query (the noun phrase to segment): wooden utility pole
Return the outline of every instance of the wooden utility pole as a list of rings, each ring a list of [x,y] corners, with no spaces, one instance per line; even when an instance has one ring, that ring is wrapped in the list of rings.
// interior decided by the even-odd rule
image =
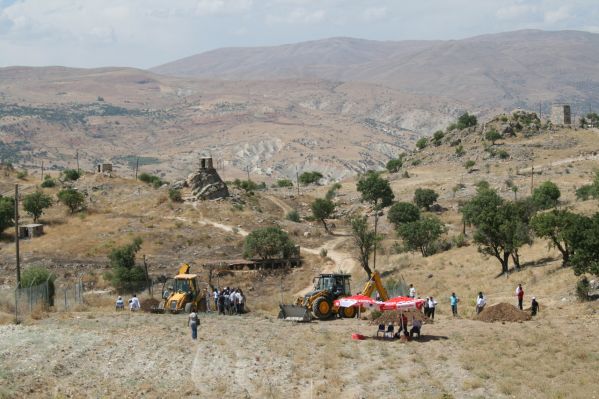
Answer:
[[[41,164],[41,180],[43,183],[44,179],[44,162],[42,159]]]
[[[19,288],[21,284],[20,262],[19,239],[19,189],[18,184],[15,184],[15,200],[14,198],[15,204],[15,240],[16,262],[16,268],[17,288]]]
[[[300,194],[299,177],[298,170],[296,166],[296,180],[297,192],[298,198]]]
[[[76,156],[77,170],[78,174],[80,173],[79,158],[78,149],[76,152]]]
[[[250,181],[250,169],[249,164],[247,167],[246,165],[247,176],[247,180]]]
[[[138,173],[139,161],[139,157],[136,158],[135,176],[135,178],[136,182],[138,178]]]
[[[541,122],[542,118],[542,103],[539,103],[539,119]]]
[[[531,167],[531,195],[533,194],[534,184],[534,162]]]

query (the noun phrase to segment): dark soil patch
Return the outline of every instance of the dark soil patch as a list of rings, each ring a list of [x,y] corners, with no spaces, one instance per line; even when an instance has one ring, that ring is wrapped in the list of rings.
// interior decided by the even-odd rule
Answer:
[[[485,308],[481,313],[475,316],[475,320],[487,322],[493,322],[497,321],[506,322],[516,322],[527,321],[531,319],[530,313],[525,312],[510,304],[504,303],[500,303]]]

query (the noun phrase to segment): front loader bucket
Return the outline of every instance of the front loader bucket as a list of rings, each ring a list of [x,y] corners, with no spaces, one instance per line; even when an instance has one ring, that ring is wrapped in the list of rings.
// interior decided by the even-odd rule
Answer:
[[[304,306],[296,305],[280,304],[279,318],[285,320],[303,322],[310,322],[312,318],[311,312]]]

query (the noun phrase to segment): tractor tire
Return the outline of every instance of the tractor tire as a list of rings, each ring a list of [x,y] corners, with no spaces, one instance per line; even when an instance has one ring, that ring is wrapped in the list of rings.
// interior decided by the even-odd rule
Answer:
[[[192,307],[192,303],[190,302],[185,305],[185,309],[184,309],[186,314],[187,314],[191,313]]]
[[[339,317],[342,318],[352,318],[356,317],[357,313],[357,312],[355,307],[340,307],[338,311]]]
[[[312,310],[314,314],[318,319],[323,320],[327,319],[331,316],[332,312],[332,303],[325,297],[320,297],[315,300],[312,307]]]

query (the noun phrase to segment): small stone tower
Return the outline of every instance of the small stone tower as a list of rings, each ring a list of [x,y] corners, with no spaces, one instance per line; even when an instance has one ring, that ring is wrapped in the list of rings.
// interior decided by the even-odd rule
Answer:
[[[570,105],[566,104],[553,104],[551,110],[551,121],[553,125],[571,125],[572,121],[571,120],[571,109]]]
[[[186,182],[188,186],[192,189],[192,194],[196,199],[207,200],[229,197],[228,189],[225,183],[221,179],[213,165],[213,159],[210,157],[204,157],[200,159],[198,171],[189,175]]]

